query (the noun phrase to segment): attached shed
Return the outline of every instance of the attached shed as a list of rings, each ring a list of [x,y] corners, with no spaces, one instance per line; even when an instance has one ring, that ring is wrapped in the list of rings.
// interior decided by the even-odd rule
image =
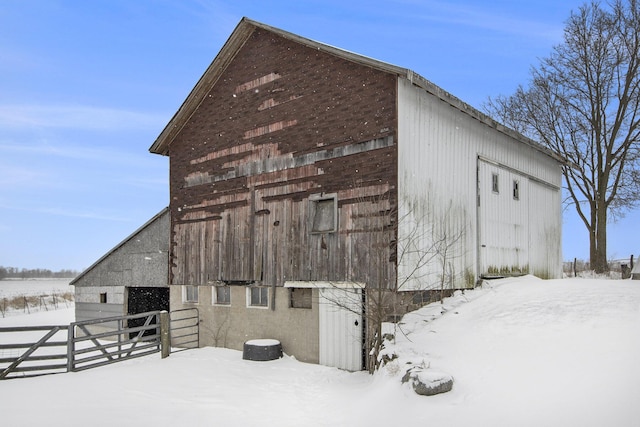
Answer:
[[[561,159],[537,143],[501,125],[410,70],[332,47],[267,25],[243,18],[205,73],[151,147],[150,152],[170,157],[171,243],[169,277],[172,309],[198,306],[201,319],[201,344],[241,349],[244,340],[267,337],[281,340],[284,351],[302,360],[357,370],[366,358],[365,341],[372,339],[360,310],[384,292],[394,296],[389,315],[397,315],[420,304],[428,291],[472,288],[482,276],[531,273],[547,279],[561,276]]]
[[[74,279],[69,285],[75,286],[75,318],[79,321],[140,313],[157,310],[169,310],[168,265],[170,217],[169,209],[165,208]]]

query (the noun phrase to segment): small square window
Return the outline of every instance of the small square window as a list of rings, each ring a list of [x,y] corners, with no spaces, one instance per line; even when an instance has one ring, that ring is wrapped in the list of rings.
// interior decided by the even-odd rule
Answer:
[[[213,296],[214,294],[214,304],[223,305],[230,305],[230,286],[215,286]]]
[[[100,293],[100,303],[107,303],[107,293]]]
[[[515,200],[519,200],[519,181],[515,180],[513,182],[513,199]]]
[[[312,289],[308,288],[290,288],[290,308],[304,308],[308,309],[312,308]]]
[[[185,285],[183,288],[183,302],[193,303],[197,303],[198,301],[198,286],[190,285]]]
[[[310,198],[311,203],[311,207],[310,211],[312,223],[311,224],[311,233],[320,233],[335,232],[337,229],[337,201],[335,195],[323,196],[316,195]]]
[[[498,175],[497,173],[493,173],[492,176],[492,192],[493,192],[497,194],[499,193],[499,182]]]
[[[252,287],[248,288],[248,300],[249,306],[258,307],[268,307],[268,295],[269,295],[267,287]]]

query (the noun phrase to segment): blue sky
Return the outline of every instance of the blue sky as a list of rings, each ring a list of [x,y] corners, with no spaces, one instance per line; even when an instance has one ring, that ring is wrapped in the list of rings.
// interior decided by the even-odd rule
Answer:
[[[168,204],[168,158],[148,153],[149,148],[205,70],[243,16],[310,38],[411,69],[478,109],[489,96],[512,93],[518,85],[526,83],[530,66],[549,54],[553,45],[560,43],[565,20],[583,1],[445,1],[413,0],[368,1],[126,0],[1,0],[0,5],[0,265],[22,268],[85,269]],[[638,250],[633,234],[640,215],[637,210],[610,227],[609,257],[623,258]],[[588,258],[587,232],[569,211],[565,215],[563,238],[564,259]]]

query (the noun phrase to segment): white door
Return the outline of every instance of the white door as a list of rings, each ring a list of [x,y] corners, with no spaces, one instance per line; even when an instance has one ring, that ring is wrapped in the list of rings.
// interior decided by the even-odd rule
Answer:
[[[326,366],[330,366],[351,371],[358,371],[362,369],[363,349],[362,290],[357,288],[344,289],[334,288],[320,288],[319,293],[319,363]]]
[[[510,169],[479,159],[478,164],[478,258],[481,275],[496,275],[527,272],[529,265],[529,185],[528,178]]]

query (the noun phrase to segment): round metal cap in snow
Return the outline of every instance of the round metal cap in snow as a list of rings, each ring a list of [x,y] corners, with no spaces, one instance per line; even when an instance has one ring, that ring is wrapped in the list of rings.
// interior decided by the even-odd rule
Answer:
[[[258,339],[256,340],[250,340],[244,343],[243,348],[243,359],[255,361],[264,361],[275,360],[283,357],[282,347],[280,342],[278,340],[270,339]]]

